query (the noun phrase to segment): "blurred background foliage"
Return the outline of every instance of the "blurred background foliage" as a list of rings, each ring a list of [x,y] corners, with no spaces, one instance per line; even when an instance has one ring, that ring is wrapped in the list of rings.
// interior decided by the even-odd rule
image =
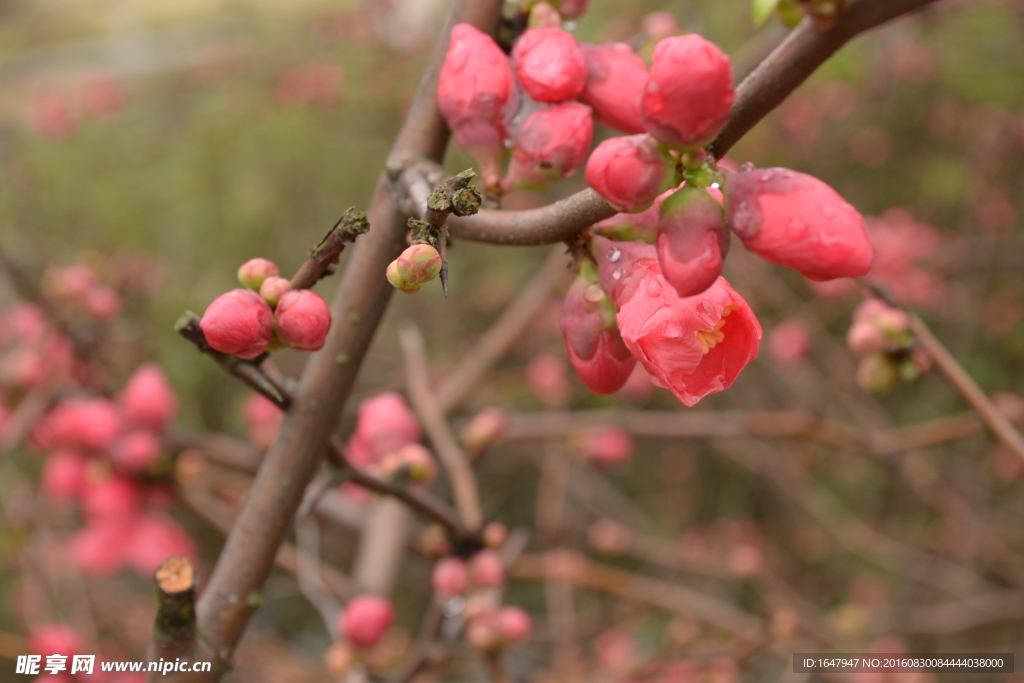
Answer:
[[[144,357],[161,362],[182,398],[181,431],[224,429],[242,434],[241,404],[247,392],[174,334],[172,323],[185,308],[201,312],[215,296],[234,286],[236,266],[255,255],[273,259],[288,274],[348,206],[364,209],[445,11],[441,0],[102,0],[3,0],[0,4],[0,242],[32,271],[101,254],[125,255],[162,282],[145,305],[140,302],[121,330],[131,342],[115,360],[113,374],[122,379]],[[844,48],[733,150],[732,159],[805,171],[828,182],[867,216],[902,206],[939,230],[943,243],[932,267],[945,279],[944,295],[925,316],[986,391],[1024,393],[1024,242],[1020,233],[1024,188],[1024,5],[1010,0],[944,1],[914,19],[897,22]],[[729,519],[759,519],[764,536],[799,558],[791,576],[822,609],[881,602],[901,585],[897,576],[835,551],[834,540],[787,522],[759,480],[692,440],[647,439],[616,481],[655,522],[651,531],[667,538],[714,529]],[[766,271],[734,244],[729,275],[767,329],[792,316],[815,322],[810,365],[782,369],[765,352],[731,390],[703,402],[696,410],[807,408],[849,423],[858,408],[899,425],[964,409],[960,398],[936,372],[879,398],[862,397],[853,382],[854,362],[841,344],[856,297],[822,297],[792,272]],[[396,295],[359,380],[350,415],[361,396],[404,385],[395,326],[412,318],[426,331],[437,376],[449,370],[540,265],[547,248],[503,248],[459,242],[451,250],[451,298],[432,285],[415,296]],[[967,531],[945,528],[942,514],[907,500],[907,484],[897,473],[905,464],[803,445],[792,452],[867,522],[955,556]],[[748,72],[785,33],[776,19],[756,31],[744,0],[594,0],[575,31],[582,41],[626,40],[636,36],[646,13],[663,9],[732,53],[738,74]],[[978,437],[932,450],[921,468],[962,491],[982,515],[1020,546],[1020,515],[1019,468],[994,466],[991,441]],[[525,363],[544,351],[563,356],[556,295],[549,309],[472,399],[473,409],[495,404],[523,412],[543,408],[524,380]],[[523,470],[522,445],[499,446],[481,465],[485,507],[509,524],[532,523],[534,469]],[[301,613],[310,639],[298,639],[314,653],[325,644],[314,616],[300,606],[273,608],[261,619],[292,635]],[[580,174],[543,195],[510,197],[515,206],[540,205],[583,187]],[[593,396],[574,378],[573,407],[619,406],[623,398]],[[196,523],[207,562],[215,558],[217,542]],[[679,408],[669,393],[656,390],[647,407]],[[997,643],[1010,650],[1023,636],[1019,623]],[[447,165],[454,172],[470,165],[468,157],[453,149]],[[297,375],[303,357],[285,351],[282,366]],[[527,607],[542,606],[532,587],[520,596]],[[329,300],[337,278],[317,287]],[[407,570],[425,583],[426,565]]]

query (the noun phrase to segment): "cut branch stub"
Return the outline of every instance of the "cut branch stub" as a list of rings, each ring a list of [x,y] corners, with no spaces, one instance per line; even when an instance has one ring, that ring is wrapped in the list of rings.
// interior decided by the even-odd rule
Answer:
[[[155,584],[156,614],[153,627],[153,637],[148,654],[149,661],[174,661],[179,658],[188,660],[194,659],[197,653],[196,588],[196,575],[189,559],[182,557],[173,557],[163,561],[154,574]]]

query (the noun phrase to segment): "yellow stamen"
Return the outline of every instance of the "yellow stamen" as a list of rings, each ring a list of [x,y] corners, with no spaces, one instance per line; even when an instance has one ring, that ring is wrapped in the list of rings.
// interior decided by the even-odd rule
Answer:
[[[695,336],[702,347],[702,351],[705,355],[725,339],[725,334],[722,330],[725,324],[725,318],[734,310],[739,306],[731,305],[723,309],[720,319],[711,330],[698,330],[694,332]]]

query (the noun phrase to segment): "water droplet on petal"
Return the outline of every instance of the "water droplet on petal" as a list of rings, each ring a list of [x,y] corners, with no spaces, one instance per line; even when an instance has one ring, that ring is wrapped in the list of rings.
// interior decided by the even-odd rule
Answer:
[[[613,263],[617,262],[621,256],[621,251],[617,248],[612,248],[608,249],[607,256],[608,260]]]
[[[612,275],[612,279],[617,280],[617,281],[622,279],[623,274],[622,270],[617,268],[613,271]]]
[[[590,302],[595,303],[601,302],[604,298],[604,293],[600,286],[596,284],[591,284],[585,289],[584,296],[585,299]]]
[[[761,182],[768,182],[773,179],[774,175],[775,175],[774,171],[769,170],[764,172],[758,177]]]
[[[721,185],[717,182],[713,182],[709,187],[712,189],[718,189],[720,186]]]
[[[646,289],[648,296],[653,298],[657,297],[661,294],[662,288],[661,284],[657,280],[653,279],[647,282]]]

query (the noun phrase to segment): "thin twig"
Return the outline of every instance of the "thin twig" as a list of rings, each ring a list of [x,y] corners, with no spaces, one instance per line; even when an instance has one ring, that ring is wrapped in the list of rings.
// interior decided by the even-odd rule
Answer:
[[[320,279],[332,273],[333,266],[339,262],[340,255],[347,244],[353,242],[358,236],[367,232],[370,227],[365,213],[355,211],[353,207],[348,209],[332,228],[310,252],[308,258],[299,268],[291,280],[291,289],[304,289],[313,287]]]

